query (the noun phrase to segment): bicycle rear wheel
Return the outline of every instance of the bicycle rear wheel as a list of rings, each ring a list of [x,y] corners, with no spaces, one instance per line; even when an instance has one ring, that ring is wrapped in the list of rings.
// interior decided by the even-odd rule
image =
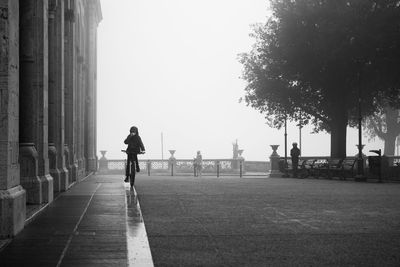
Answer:
[[[130,185],[133,186],[135,181],[135,177],[136,171],[135,166],[135,162],[131,162],[130,171]]]

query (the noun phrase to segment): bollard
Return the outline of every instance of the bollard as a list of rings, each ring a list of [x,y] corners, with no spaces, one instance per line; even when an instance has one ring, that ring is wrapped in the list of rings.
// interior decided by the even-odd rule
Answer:
[[[174,176],[174,164],[171,164],[171,176]]]
[[[150,176],[151,162],[150,160],[147,160],[147,168],[148,176]]]

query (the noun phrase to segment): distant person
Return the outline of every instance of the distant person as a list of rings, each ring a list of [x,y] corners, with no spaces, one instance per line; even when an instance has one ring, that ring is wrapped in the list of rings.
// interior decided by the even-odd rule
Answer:
[[[195,168],[197,176],[201,177],[202,173],[202,164],[203,164],[201,152],[199,151],[197,151],[197,154],[195,160]]]
[[[300,153],[300,149],[297,147],[297,143],[295,141],[292,145],[293,147],[290,152],[292,163],[293,173],[293,177],[297,178],[298,172],[298,165]]]
[[[125,140],[124,143],[128,145],[127,149],[126,150],[127,156],[126,175],[125,182],[129,182],[129,172],[131,164],[135,164],[136,168],[136,172],[140,172],[139,164],[137,155],[145,152],[145,148],[142,141],[140,135],[139,137],[138,128],[134,126],[130,128],[130,133]]]

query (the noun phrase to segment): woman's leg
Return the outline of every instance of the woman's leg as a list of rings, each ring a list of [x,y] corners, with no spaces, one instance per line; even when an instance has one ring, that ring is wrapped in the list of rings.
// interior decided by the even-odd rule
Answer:
[[[135,173],[136,175],[135,169],[135,165],[133,161],[131,164],[130,182],[131,190],[133,186],[135,181]],[[131,157],[132,161],[134,160],[133,156],[132,159]]]
[[[137,154],[133,154],[134,159],[133,157],[133,159],[135,163],[136,167],[136,172],[140,172],[139,164]]]
[[[131,162],[129,154],[127,154],[127,158],[126,169],[126,173],[125,182],[128,182],[129,181],[129,177],[130,169]]]

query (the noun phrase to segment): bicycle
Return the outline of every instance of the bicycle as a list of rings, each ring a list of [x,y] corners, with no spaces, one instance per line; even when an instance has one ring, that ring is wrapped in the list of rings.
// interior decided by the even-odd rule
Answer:
[[[129,155],[128,156],[127,163],[129,167],[129,181],[131,188],[133,187],[135,180],[136,173],[136,169],[135,160],[134,162],[133,157],[129,157]],[[127,154],[129,154],[126,150],[120,150],[123,152]],[[144,154],[144,152],[140,152],[137,154]]]

